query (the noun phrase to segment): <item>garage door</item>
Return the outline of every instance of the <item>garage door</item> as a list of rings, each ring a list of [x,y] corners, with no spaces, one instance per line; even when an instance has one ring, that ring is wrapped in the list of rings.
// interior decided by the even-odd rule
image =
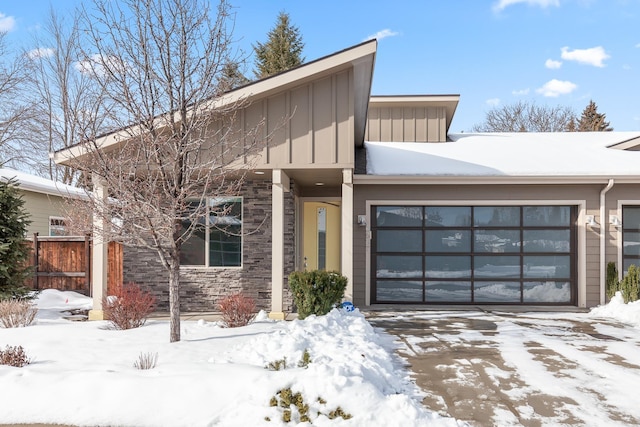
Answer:
[[[399,206],[372,206],[372,303],[521,304],[575,305],[577,299],[576,284],[576,230],[577,206]]]

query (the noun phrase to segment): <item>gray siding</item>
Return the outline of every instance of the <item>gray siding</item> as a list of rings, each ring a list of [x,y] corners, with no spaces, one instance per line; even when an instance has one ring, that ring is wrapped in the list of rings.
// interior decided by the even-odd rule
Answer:
[[[28,228],[28,238],[37,232],[40,236],[49,236],[49,216],[61,217],[65,217],[64,199],[62,197],[22,190],[22,192],[25,203],[24,208],[29,214],[31,221],[32,221]]]

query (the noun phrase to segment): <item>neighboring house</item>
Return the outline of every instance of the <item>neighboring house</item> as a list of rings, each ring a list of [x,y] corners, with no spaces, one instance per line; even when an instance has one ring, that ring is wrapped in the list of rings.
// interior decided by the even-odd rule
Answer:
[[[459,95],[370,96],[377,42],[370,41],[229,92],[225,98],[250,100],[250,104],[238,112],[242,125],[266,120],[266,133],[276,130],[246,182],[242,197],[231,201],[239,229],[254,230],[268,218],[259,233],[244,234],[215,257],[204,256],[210,244],[220,238],[214,230],[193,250],[180,271],[183,308],[189,310],[214,310],[219,296],[240,290],[256,298],[260,307],[277,319],[292,310],[292,301],[285,277],[295,269],[336,269],[350,279],[345,297],[361,307],[386,304],[505,304],[591,307],[604,302],[605,263],[615,260],[622,270],[640,258],[640,139],[640,132],[477,134],[448,134],[449,127],[459,100]],[[124,280],[153,286],[165,307],[167,303],[167,283],[152,252],[125,251]],[[68,164],[78,153],[56,152],[55,161]],[[118,139],[105,137],[102,147],[114,147]],[[104,292],[98,280],[94,280],[94,297]],[[291,117],[284,128],[277,127],[283,117]],[[94,258],[94,265],[106,262],[103,258]]]
[[[65,199],[81,197],[86,194],[79,188],[57,182],[48,179],[7,168],[0,168],[0,179],[7,181],[14,178],[18,184],[18,188],[25,203],[24,208],[29,215],[31,222],[28,228],[27,237],[32,237],[36,232],[41,236],[62,236],[67,235],[68,224],[65,215]]]

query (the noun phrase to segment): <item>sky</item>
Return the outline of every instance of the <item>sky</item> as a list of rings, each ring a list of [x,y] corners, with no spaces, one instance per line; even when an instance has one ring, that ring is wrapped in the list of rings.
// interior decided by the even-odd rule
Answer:
[[[640,31],[640,0],[396,0],[392,2],[377,0],[325,0],[318,2],[291,0],[231,0],[235,13],[234,37],[238,47],[251,56],[253,43],[266,41],[266,34],[274,25],[279,11],[285,11],[299,28],[305,43],[304,56],[308,62],[376,37],[379,42],[372,89],[372,95],[441,94],[460,94],[460,101],[449,132],[469,132],[474,125],[482,123],[489,110],[522,101],[541,105],[571,107],[579,116],[592,99],[616,131],[640,131]],[[63,14],[82,1],[76,0],[0,0],[0,30],[9,31],[9,41],[14,48],[28,46],[33,35],[41,30],[50,6]],[[246,74],[252,76],[253,65],[249,65]]]
[[[113,329],[107,321],[74,322],[63,318],[70,310],[91,308],[91,298],[79,294],[48,289],[41,292],[35,301],[38,311],[34,324],[17,328],[0,328],[0,350],[20,345],[32,362],[22,368],[0,365],[0,424],[51,423],[78,425],[122,425],[142,427],[221,426],[308,426],[294,409],[291,423],[282,421],[284,407],[269,405],[273,396],[278,404],[278,391],[289,388],[303,398],[314,426],[465,427],[467,422],[436,413],[421,404],[426,395],[433,402],[446,402],[432,390],[420,390],[412,379],[407,364],[397,352],[435,352],[444,343],[459,349],[459,357],[441,359],[434,369],[442,371],[436,378],[446,377],[453,369],[454,377],[447,386],[472,385],[476,376],[498,386],[531,424],[560,425],[568,415],[580,425],[625,426],[640,418],[640,408],[631,396],[640,380],[640,355],[637,350],[640,324],[640,302],[625,304],[620,296],[588,313],[522,313],[507,317],[504,313],[444,311],[384,313],[386,323],[441,319],[449,326],[425,335],[395,337],[370,324],[358,308],[351,312],[335,309],[325,316],[310,316],[303,320],[272,321],[261,311],[250,325],[238,328],[223,328],[220,322],[200,320],[181,321],[181,342],[169,343],[169,320],[151,319],[143,327],[122,331]],[[494,408],[494,425],[505,426],[521,425],[501,403]],[[133,366],[143,355],[158,355],[155,368],[141,371]],[[463,317],[478,325],[495,323],[497,329],[486,331],[464,327]],[[481,363],[487,351],[497,351],[504,364]],[[550,395],[552,404],[539,413],[535,402],[542,396]],[[328,415],[339,407],[352,418],[330,420]],[[590,324],[595,332],[593,336],[574,328],[576,322]],[[286,369],[270,370],[265,366],[286,359]],[[297,365],[306,350],[311,360],[306,367]],[[487,395],[479,394],[474,403],[486,405]]]

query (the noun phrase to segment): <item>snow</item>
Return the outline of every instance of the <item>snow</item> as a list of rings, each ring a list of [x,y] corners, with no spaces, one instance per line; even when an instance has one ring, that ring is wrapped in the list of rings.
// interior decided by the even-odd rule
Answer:
[[[81,189],[76,187],[51,180],[37,176],[32,175],[19,171],[7,168],[0,168],[0,179],[7,180],[15,178],[20,185],[19,188],[36,192],[41,193],[65,197],[86,197],[88,193]]]
[[[395,320],[410,320],[412,316],[444,322],[452,333],[436,329],[428,338],[408,336],[399,341],[369,323],[358,309],[351,312],[335,309],[327,315],[285,322],[269,320],[262,311],[250,325],[240,328],[222,328],[220,324],[202,319],[181,322],[182,342],[168,343],[168,320],[150,320],[141,328],[125,331],[114,330],[105,321],[75,322],[63,319],[69,310],[91,308],[91,299],[76,293],[44,290],[35,301],[39,311],[35,323],[28,327],[0,330],[0,347],[22,345],[33,363],[21,368],[0,365],[0,424],[43,423],[102,426],[253,426],[312,425],[296,421],[285,424],[281,419],[283,409],[268,405],[272,397],[284,387],[301,393],[309,408],[314,426],[464,426],[462,421],[438,415],[420,404],[425,392],[417,388],[396,349],[408,346],[414,354],[434,352],[440,344],[480,349],[497,348],[505,365],[482,365],[479,358],[464,359],[465,350],[454,360],[439,359],[443,369],[454,362],[457,383],[470,385],[478,368],[495,384],[512,384],[504,390],[522,416],[541,421],[527,400],[542,395],[555,396],[558,411],[594,425],[622,425],[619,421],[609,418],[611,410],[640,419],[640,409],[629,394],[640,380],[639,370],[624,366],[639,366],[640,302],[624,304],[618,295],[609,304],[592,309],[589,313],[522,313],[509,315],[473,312],[437,312],[399,314]],[[158,365],[152,370],[136,370],[133,365],[142,353],[158,353]],[[573,331],[579,321],[614,339],[599,341]],[[496,425],[518,425],[513,413],[497,406],[492,417]],[[491,321],[497,324],[495,332],[485,333],[465,326],[465,319],[475,322]],[[324,415],[339,406],[353,418],[330,420]],[[288,368],[278,371],[265,369],[268,364],[285,358]],[[313,360],[306,369],[297,365],[306,349]],[[544,367],[541,357],[548,352],[551,365],[561,366],[557,372]],[[563,417],[542,419],[544,425],[562,423]],[[622,363],[610,363],[614,354]],[[441,396],[431,396],[437,401],[445,402]]]
[[[401,360],[394,352],[396,345],[388,335],[374,330],[357,309],[351,312],[336,309],[324,316],[284,322],[270,321],[262,311],[253,323],[243,328],[222,328],[219,323],[198,320],[181,322],[182,341],[170,344],[168,321],[150,320],[141,328],[124,331],[113,330],[106,321],[74,322],[62,319],[67,310],[91,308],[91,299],[75,293],[45,290],[38,297],[35,303],[39,309],[35,324],[24,328],[0,329],[0,347],[21,345],[33,362],[22,368],[0,365],[0,424],[25,423],[60,423],[76,425],[177,426],[256,426],[311,425],[307,423],[285,423],[281,420],[283,408],[269,406],[270,399],[281,389],[289,387],[303,396],[314,426],[338,425],[343,426],[458,426],[463,424],[430,411],[421,404],[421,392],[411,380]],[[137,370],[133,365],[141,353],[158,353],[158,365],[152,370]],[[353,416],[350,420],[330,420],[324,416],[338,407]],[[287,368],[279,371],[265,369],[268,363],[286,358]],[[296,366],[306,349],[313,360],[307,368]]]
[[[640,137],[640,132],[592,132],[540,133],[528,132],[524,133],[493,133],[449,134],[450,141],[442,143],[365,142],[367,154],[367,174],[374,175],[460,176],[620,176],[638,176],[637,164],[640,160],[640,152],[618,149],[615,145]]]

